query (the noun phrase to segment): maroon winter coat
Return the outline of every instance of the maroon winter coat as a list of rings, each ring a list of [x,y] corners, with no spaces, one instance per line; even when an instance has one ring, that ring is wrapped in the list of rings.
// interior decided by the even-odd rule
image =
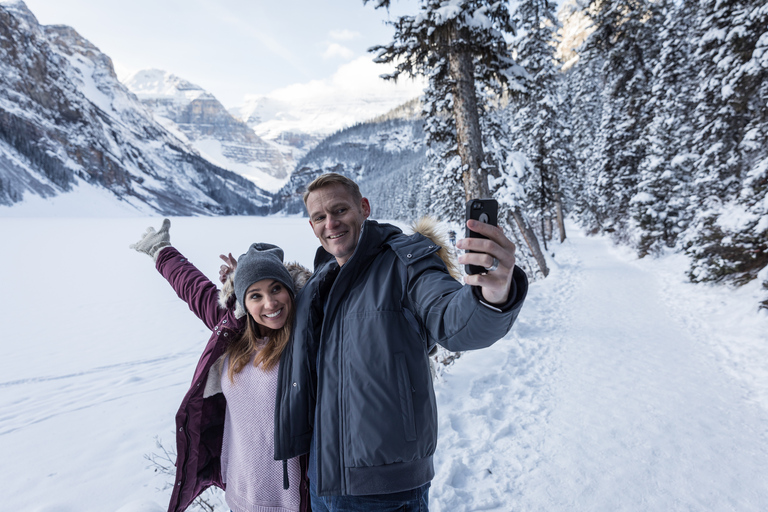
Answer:
[[[211,336],[198,362],[190,388],[183,400],[176,416],[176,436],[177,454],[175,483],[168,510],[172,512],[182,512],[207,488],[213,485],[224,489],[221,472],[221,454],[226,406],[226,401],[222,392],[203,398],[210,368],[224,353],[229,341],[235,338],[244,327],[243,319],[236,318],[234,313],[235,301],[233,292],[224,309],[219,304],[219,289],[209,279],[173,247],[167,247],[158,254],[156,268],[168,281],[179,296],[212,332]],[[300,459],[303,476],[300,487],[302,512],[310,511],[307,476],[307,457],[303,455]]]

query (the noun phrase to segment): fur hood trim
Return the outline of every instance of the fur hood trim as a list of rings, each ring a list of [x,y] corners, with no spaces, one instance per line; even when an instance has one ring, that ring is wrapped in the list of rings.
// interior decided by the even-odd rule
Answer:
[[[241,318],[247,315],[245,311],[236,300],[234,288],[234,272],[229,274],[225,283],[219,291],[218,302],[220,308],[224,310],[234,306],[234,314],[237,319]],[[304,286],[311,276],[312,272],[297,262],[288,262],[285,266],[292,278],[296,293]]]
[[[428,238],[440,248],[437,254],[443,261],[446,266],[449,273],[454,279],[461,281],[462,275],[459,265],[456,260],[456,255],[455,250],[449,249],[450,245],[447,239],[446,233],[441,229],[439,222],[435,218],[428,216],[424,216],[411,224],[410,229],[414,234],[418,233]]]

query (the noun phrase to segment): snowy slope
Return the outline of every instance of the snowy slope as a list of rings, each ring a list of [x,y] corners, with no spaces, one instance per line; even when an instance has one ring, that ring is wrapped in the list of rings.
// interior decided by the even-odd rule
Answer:
[[[410,115],[409,109],[404,109],[408,112],[390,112],[389,116],[350,127],[325,138],[302,158],[286,184],[274,198],[271,212],[299,213],[304,211],[302,196],[307,184],[323,173],[334,172],[342,174],[356,181],[359,185],[363,194],[371,200],[373,216],[407,220],[423,215],[434,200],[428,187],[430,174],[424,170],[427,166],[426,149],[423,121]]]
[[[686,261],[676,256],[655,260],[640,261],[601,238],[587,238],[570,226],[570,238],[557,252],[549,279],[534,284],[519,323],[510,336],[487,350],[466,354],[437,391],[440,408],[440,434],[432,511],[514,510],[527,511],[759,511],[768,509],[768,486],[765,479],[768,461],[768,315],[754,312],[758,288],[733,291],[685,283]]]
[[[586,238],[569,225],[570,239],[556,250],[549,279],[533,284],[517,325],[507,337],[489,349],[465,354],[436,381],[441,433],[435,461],[437,474],[430,490],[431,511],[647,511],[759,511],[768,509],[768,438],[768,314],[754,312],[756,288],[727,289],[687,284],[684,277],[685,262],[675,256],[638,261],[601,238]],[[0,474],[5,490],[2,509],[11,512],[159,512],[168,504],[167,477],[153,472],[143,455],[156,452],[155,435],[169,448],[174,437],[173,418],[209,333],[180,302],[147,256],[128,249],[149,225],[160,226],[160,218],[65,218],[11,218],[0,221],[0,239],[14,242],[0,251],[0,280],[7,291],[0,313],[4,357],[0,361],[0,452],[5,457]],[[241,252],[255,239],[283,245],[288,256],[310,266],[317,242],[304,218],[281,217],[173,218],[171,233],[174,244],[210,277],[216,277],[221,251]]]

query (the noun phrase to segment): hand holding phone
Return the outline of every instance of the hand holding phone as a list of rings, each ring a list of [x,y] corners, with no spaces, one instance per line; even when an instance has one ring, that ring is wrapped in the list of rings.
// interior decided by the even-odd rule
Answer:
[[[495,226],[498,226],[498,204],[496,200],[492,199],[472,199],[466,202],[466,220],[472,219]],[[475,265],[465,265],[466,274],[482,274],[487,272],[486,268]],[[465,237],[470,238],[482,238],[487,239],[487,237],[466,227],[465,230]]]
[[[489,305],[503,305],[507,303],[513,290],[518,290],[512,284],[515,267],[515,245],[497,225],[498,205],[494,200],[476,199],[468,202],[466,226],[482,232],[480,233],[467,229],[467,237],[457,241],[456,247],[465,252],[459,255],[459,263],[466,265],[468,273],[464,279],[465,284],[478,287],[483,298]]]

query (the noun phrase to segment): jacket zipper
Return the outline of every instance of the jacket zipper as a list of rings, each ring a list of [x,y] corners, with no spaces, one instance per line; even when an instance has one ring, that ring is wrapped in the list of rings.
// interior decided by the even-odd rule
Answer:
[[[346,484],[344,472],[345,449],[344,442],[344,425],[345,421],[344,417],[343,396],[343,366],[340,361],[339,372],[339,381],[338,404],[340,416],[339,429],[339,469],[340,495],[345,495],[346,491]],[[317,470],[318,492],[322,489],[321,454],[321,422],[316,419],[315,424],[316,437],[315,435],[315,450]],[[322,343],[328,320],[328,314],[330,301],[327,301],[324,313],[323,324],[320,337]],[[341,266],[332,286],[328,293],[328,298],[332,297],[333,293],[339,282],[344,266]],[[356,252],[352,256],[345,264],[348,268],[350,262],[354,260]],[[321,354],[322,347],[318,348],[318,361],[322,361]],[[318,389],[316,404],[320,404],[320,389]],[[343,351],[339,349],[340,359]]]
[[[177,487],[179,487],[178,491],[177,510],[180,505],[185,482],[187,473],[187,467],[189,463],[189,458],[191,447],[191,440],[188,433],[188,427],[189,417],[190,416],[186,415],[185,421],[182,427],[186,442],[184,465],[181,472],[181,477]]]
[[[340,416],[339,429],[339,464],[341,491],[341,495],[346,495],[346,484],[344,466],[345,457],[344,432],[345,434],[346,421],[344,395],[343,351],[341,346],[343,338],[343,326],[340,326],[341,335],[339,338],[339,388],[338,395]]]

